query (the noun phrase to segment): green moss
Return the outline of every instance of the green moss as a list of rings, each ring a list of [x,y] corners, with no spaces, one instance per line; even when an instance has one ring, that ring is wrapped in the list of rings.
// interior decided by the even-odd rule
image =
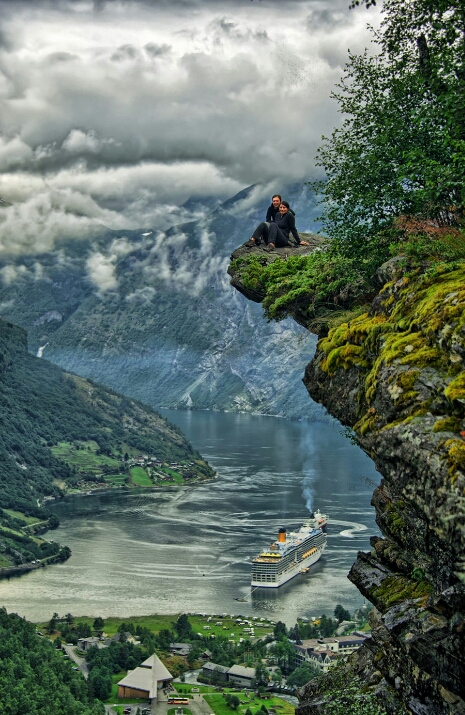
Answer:
[[[444,391],[445,396],[450,400],[465,400],[465,372],[461,371],[459,375],[448,385]]]
[[[406,577],[398,575],[393,575],[384,579],[381,585],[370,590],[370,600],[373,600],[383,612],[393,606],[408,600],[417,601],[417,605],[421,607],[425,605],[428,596],[432,593],[433,589],[432,585],[423,579],[419,581],[409,579]]]
[[[433,428],[433,432],[441,432],[445,431],[452,432],[458,432],[461,430],[462,422],[459,418],[450,416],[443,418],[436,421]]]
[[[396,384],[404,390],[407,391],[412,390],[415,384],[419,374],[419,370],[411,370],[399,373],[396,377]]]
[[[376,426],[377,418],[376,420],[377,414],[373,411],[368,411],[354,426],[354,430],[362,435],[362,436],[374,430]]]
[[[453,467],[463,469],[465,469],[465,442],[461,439],[450,439],[445,442],[445,446],[448,451],[450,461]]]
[[[368,364],[364,356],[364,352],[362,347],[348,343],[332,350],[327,359],[326,364],[326,368],[329,373],[333,373],[337,367],[342,367],[344,370],[351,366],[360,366],[367,367]]]

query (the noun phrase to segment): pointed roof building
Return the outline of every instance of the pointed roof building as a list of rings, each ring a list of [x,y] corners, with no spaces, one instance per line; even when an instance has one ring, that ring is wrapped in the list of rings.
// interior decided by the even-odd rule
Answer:
[[[118,698],[146,698],[150,700],[157,699],[159,691],[168,685],[174,678],[161,661],[154,653],[138,667],[128,673],[122,680],[118,682]]]

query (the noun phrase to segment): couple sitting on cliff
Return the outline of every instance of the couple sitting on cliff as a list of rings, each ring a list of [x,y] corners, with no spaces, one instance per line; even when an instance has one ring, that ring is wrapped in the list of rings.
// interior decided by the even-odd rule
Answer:
[[[272,251],[277,247],[289,246],[289,236],[292,235],[297,245],[309,245],[306,241],[301,240],[295,226],[295,215],[287,201],[283,201],[280,195],[277,194],[272,197],[272,202],[267,211],[265,222],[260,223],[253,233],[251,238],[245,245],[249,247],[261,245],[262,241],[265,245],[265,250]]]

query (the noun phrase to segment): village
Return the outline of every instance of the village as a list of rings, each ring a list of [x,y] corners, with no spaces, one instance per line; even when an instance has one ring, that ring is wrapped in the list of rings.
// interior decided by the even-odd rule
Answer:
[[[232,614],[210,615],[200,614],[183,614],[175,621],[171,621],[172,629],[161,629],[153,634],[142,624],[144,619],[121,624],[113,634],[104,630],[96,634],[79,637],[75,643],[60,644],[66,657],[72,658],[87,680],[94,669],[100,667],[102,651],[115,652],[124,648],[126,655],[147,652],[146,646],[150,643],[153,652],[135,667],[131,667],[113,677],[111,692],[104,698],[108,715],[139,714],[175,715],[179,712],[169,706],[181,707],[180,715],[227,715],[228,711],[235,710],[242,715],[255,715],[250,706],[256,706],[256,714],[265,715],[263,708],[265,702],[267,713],[289,715],[286,710],[299,684],[296,674],[300,671],[312,677],[325,673],[344,657],[358,649],[370,635],[368,631],[355,629],[356,621],[333,621],[337,633],[327,637],[299,638],[296,629],[300,626],[304,631],[323,623],[322,619],[301,619],[294,629],[287,630],[283,623],[257,616],[245,616]],[[175,635],[183,635],[183,640],[174,640]],[[64,627],[63,634],[70,634]]]

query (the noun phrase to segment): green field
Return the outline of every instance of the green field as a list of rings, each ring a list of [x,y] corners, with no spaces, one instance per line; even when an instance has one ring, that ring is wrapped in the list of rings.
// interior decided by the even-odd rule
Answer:
[[[145,470],[141,467],[136,466],[130,468],[131,481],[134,485],[141,486],[154,486],[152,481]]]
[[[20,512],[15,510],[9,509],[4,508],[3,511],[9,515],[15,518],[21,519],[23,521],[28,525],[39,523],[41,521],[37,517],[27,516]]]
[[[102,474],[102,467],[114,467],[116,472],[120,470],[121,461],[115,457],[111,457],[104,454],[96,454],[99,448],[97,443],[90,439],[89,441],[61,442],[50,448],[55,457],[66,462],[71,466],[76,468],[79,472],[96,475]]]
[[[240,703],[236,711],[229,706],[224,698],[224,694],[220,692],[203,695],[205,700],[216,715],[232,715],[233,712],[243,715],[248,708],[254,713],[260,710],[263,704],[268,709],[273,708],[281,715],[294,715],[295,707],[286,701],[275,696],[267,697],[264,699],[260,698],[250,691],[238,691],[226,689],[239,697]]]
[[[207,638],[212,635],[216,637],[221,636],[239,642],[240,638],[249,639],[250,635],[243,632],[243,628],[248,626],[239,626],[236,622],[237,614],[232,618],[230,614],[225,617],[218,615],[209,616],[209,615],[188,614],[193,631]],[[132,623],[135,627],[142,626],[156,633],[163,629],[171,630],[179,614],[161,615],[154,614],[152,615],[121,618],[117,617],[109,617],[104,619],[104,632],[110,636],[114,635],[122,623]],[[253,621],[251,616],[243,615],[246,619],[251,621],[255,631],[253,639],[262,638],[273,632],[273,625],[268,621]],[[86,622],[92,627],[94,619],[94,617],[75,617],[75,623]],[[247,608],[248,603],[240,603],[241,607],[243,607]],[[40,627],[45,627],[47,623],[40,623]],[[216,622],[221,622],[222,625],[217,626]],[[204,630],[204,626],[208,626],[208,630]],[[182,684],[186,689],[190,686]],[[234,633],[233,639],[230,634]]]
[[[104,475],[103,480],[110,485],[115,486],[123,486],[126,482],[127,478],[126,474],[119,473],[119,474]]]

